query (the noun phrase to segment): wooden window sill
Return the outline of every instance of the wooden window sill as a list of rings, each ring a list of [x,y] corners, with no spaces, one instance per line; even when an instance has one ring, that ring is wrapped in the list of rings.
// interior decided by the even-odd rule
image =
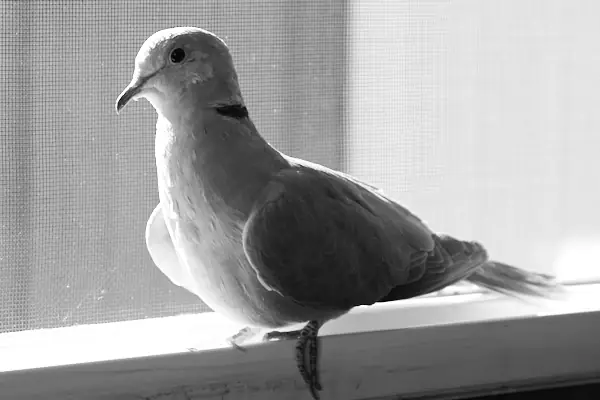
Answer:
[[[423,298],[369,307],[361,307],[323,327],[321,344],[322,399],[386,399],[390,398],[467,396],[525,387],[548,387],[589,382],[600,378],[600,284],[571,285],[569,302],[548,310],[505,297],[485,293]],[[0,394],[5,399],[225,399],[230,400],[311,399],[296,370],[291,341],[250,344],[245,352],[231,348],[223,339],[241,328],[212,313],[164,318],[0,334]]]

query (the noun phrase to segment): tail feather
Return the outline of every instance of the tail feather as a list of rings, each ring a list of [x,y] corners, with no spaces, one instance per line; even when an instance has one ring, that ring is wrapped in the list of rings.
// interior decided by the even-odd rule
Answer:
[[[477,285],[509,296],[518,298],[523,301],[536,302],[541,299],[548,300],[563,300],[566,294],[564,287],[560,284],[550,275],[532,272],[521,269],[502,263],[494,261],[488,261],[472,274],[466,278],[466,280]]]

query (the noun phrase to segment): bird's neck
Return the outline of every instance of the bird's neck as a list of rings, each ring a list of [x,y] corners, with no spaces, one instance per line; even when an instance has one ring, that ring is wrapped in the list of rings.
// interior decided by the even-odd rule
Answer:
[[[174,196],[183,195],[192,187],[195,193],[185,195],[197,197],[196,201],[206,201],[212,208],[218,203],[222,203],[244,216],[249,213],[254,200],[276,172],[289,165],[283,156],[266,142],[258,133],[249,117],[245,116],[243,110],[234,108],[207,107],[186,118],[176,119],[174,123],[160,117],[157,126],[156,149],[157,165],[160,185]]]

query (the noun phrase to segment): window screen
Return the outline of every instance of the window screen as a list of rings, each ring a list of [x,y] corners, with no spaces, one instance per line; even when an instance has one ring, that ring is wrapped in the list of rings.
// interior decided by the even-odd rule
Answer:
[[[339,168],[343,151],[343,109],[347,64],[346,48],[348,15],[344,2],[232,2],[212,1],[140,2],[4,1],[0,18],[0,74],[2,81],[0,116],[0,190],[0,332],[162,316],[209,310],[195,296],[172,284],[153,264],[144,245],[145,222],[158,201],[154,155],[155,112],[145,100],[132,104],[118,117],[114,109],[115,99],[132,77],[134,57],[145,39],[156,31],[173,26],[199,26],[217,33],[230,45],[239,72],[243,92],[253,119],[267,139],[283,151]]]
[[[199,26],[219,35],[230,45],[250,114],[262,134],[281,151],[352,173],[377,185],[421,216],[434,229],[485,242],[493,256],[527,269],[589,279],[600,255],[600,191],[596,186],[600,164],[596,157],[600,127],[596,90],[600,65],[598,6],[594,1],[503,1],[333,1],[152,1],[1,1],[0,8],[0,332],[155,317],[209,310],[193,295],[174,285],[154,266],[144,245],[145,222],[158,201],[153,152],[156,114],[147,101],[134,102],[117,118],[113,102],[131,78],[134,57],[145,39],[158,30],[175,26]]]

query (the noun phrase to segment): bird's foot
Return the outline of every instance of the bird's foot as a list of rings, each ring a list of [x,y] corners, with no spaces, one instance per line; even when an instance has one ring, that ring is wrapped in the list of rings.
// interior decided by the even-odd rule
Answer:
[[[251,339],[260,333],[260,328],[249,327],[245,327],[237,333],[230,337],[225,340],[235,348],[241,351],[248,351],[241,345]]]
[[[297,367],[304,381],[309,387],[313,399],[318,400],[320,397],[318,392],[322,390],[318,372],[318,355],[319,351],[318,342],[318,333],[320,326],[319,321],[310,321],[303,329],[294,331],[275,331],[267,333],[263,339],[267,341],[287,339],[297,339],[297,343],[295,349]],[[307,352],[308,354],[308,363],[307,360]]]
[[[300,337],[301,330],[295,330],[291,331],[271,331],[267,333],[263,336],[263,341],[275,341],[291,339],[296,340]]]

